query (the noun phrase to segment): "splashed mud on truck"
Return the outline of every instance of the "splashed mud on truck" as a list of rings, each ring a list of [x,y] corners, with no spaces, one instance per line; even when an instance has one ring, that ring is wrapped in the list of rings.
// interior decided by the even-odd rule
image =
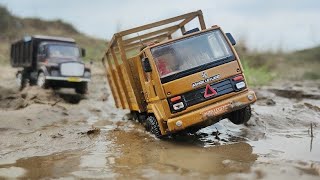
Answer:
[[[255,93],[248,88],[239,57],[233,47],[236,43],[230,33],[224,33],[220,27],[215,25],[207,29],[203,18],[202,11],[198,11],[189,13],[116,33],[110,42],[102,59],[117,108],[129,109],[134,117],[144,124],[146,128],[158,137],[162,137],[192,127],[212,124],[226,117],[236,124],[242,124],[248,121],[252,115],[250,105],[256,101]],[[192,21],[198,19],[199,27],[187,31],[186,27]]]

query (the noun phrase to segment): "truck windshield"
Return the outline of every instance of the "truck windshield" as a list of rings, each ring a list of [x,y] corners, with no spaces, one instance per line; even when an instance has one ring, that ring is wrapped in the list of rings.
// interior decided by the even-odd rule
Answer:
[[[219,30],[214,30],[202,34],[179,40],[172,43],[152,48],[151,51],[155,60],[155,62],[161,78],[165,78],[170,76],[174,76],[174,79],[179,78],[177,75],[183,76],[192,73],[205,69],[213,67],[209,65],[215,64],[218,62],[222,62],[226,60],[230,60],[230,58],[234,58],[233,54],[221,31]]]
[[[58,57],[77,58],[80,56],[79,48],[75,47],[76,46],[60,45],[50,45],[48,49],[49,51],[49,56],[52,57]]]

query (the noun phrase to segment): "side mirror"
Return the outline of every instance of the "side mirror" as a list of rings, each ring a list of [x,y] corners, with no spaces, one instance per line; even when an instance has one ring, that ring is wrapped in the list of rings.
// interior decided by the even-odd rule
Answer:
[[[226,35],[229,40],[233,46],[236,45],[236,41],[235,40],[231,34],[232,33],[226,33]]]
[[[84,57],[86,56],[86,50],[83,48],[81,48],[81,56]]]
[[[142,64],[143,62],[143,68],[145,72],[152,72],[152,69],[148,58],[143,58],[142,62],[143,60]]]

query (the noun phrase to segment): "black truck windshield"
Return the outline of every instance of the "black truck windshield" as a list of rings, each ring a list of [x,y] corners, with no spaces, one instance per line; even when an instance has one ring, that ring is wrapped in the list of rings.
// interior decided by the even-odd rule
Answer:
[[[161,78],[168,79],[168,77],[174,77],[169,79],[175,79],[194,72],[208,68],[210,68],[210,64],[214,64],[218,62],[222,62],[231,58],[235,58],[233,54],[221,31],[219,30],[214,30],[205,33],[176,41],[172,43],[152,48],[151,51],[155,60],[156,65]]]
[[[74,46],[64,45],[49,45],[49,49],[48,47],[49,52],[49,56],[52,57],[58,57],[72,58],[76,58],[80,57],[80,55],[79,48]]]

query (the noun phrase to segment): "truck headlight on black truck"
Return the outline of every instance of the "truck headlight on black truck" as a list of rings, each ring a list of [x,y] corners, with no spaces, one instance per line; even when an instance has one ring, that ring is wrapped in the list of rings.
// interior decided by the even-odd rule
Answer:
[[[59,76],[59,71],[55,69],[53,70],[51,70],[51,76]]]

